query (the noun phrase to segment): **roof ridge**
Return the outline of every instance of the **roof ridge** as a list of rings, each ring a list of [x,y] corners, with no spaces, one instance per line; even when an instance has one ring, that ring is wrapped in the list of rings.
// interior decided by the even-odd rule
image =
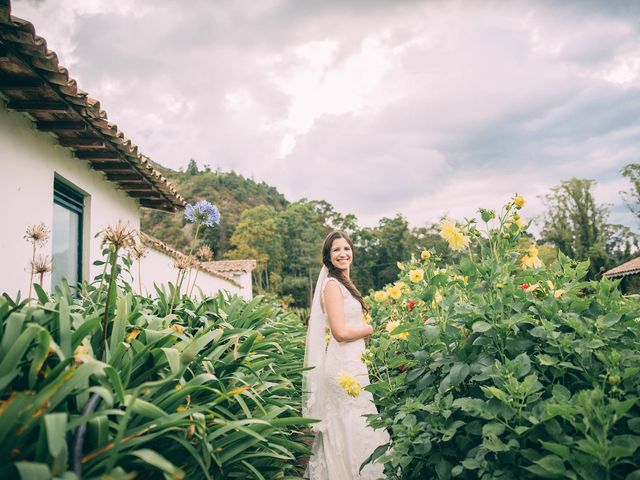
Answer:
[[[138,147],[120,131],[115,123],[108,121],[106,111],[102,110],[100,102],[81,90],[66,68],[60,65],[56,53],[48,49],[46,40],[36,34],[32,22],[10,15],[10,2],[0,1],[0,45],[7,50],[7,55],[16,71],[0,69],[0,75],[11,82],[0,91],[9,99],[8,108],[30,114],[38,130],[52,132],[64,146],[73,148],[76,158],[90,162],[93,169],[104,172],[108,180],[118,185],[143,206],[173,211],[186,205],[186,201],[169,181],[140,152]],[[93,143],[82,143],[75,137],[59,136],[60,131],[75,134],[81,132],[85,138],[88,132],[94,135]],[[41,96],[35,99],[24,100],[7,92],[28,91]],[[39,116],[57,114],[53,119]],[[38,103],[40,110],[34,110],[34,103]],[[119,173],[113,173],[121,162]],[[68,124],[63,130],[61,124]],[[137,181],[138,186],[130,186]]]
[[[172,247],[160,240],[142,231],[139,231],[139,236],[142,242],[146,245],[169,255],[175,258],[185,258],[189,256]],[[235,286],[243,288],[241,284],[236,281],[232,278],[219,272],[209,268],[202,262],[196,260],[195,263],[196,267],[214,276],[229,282]]]

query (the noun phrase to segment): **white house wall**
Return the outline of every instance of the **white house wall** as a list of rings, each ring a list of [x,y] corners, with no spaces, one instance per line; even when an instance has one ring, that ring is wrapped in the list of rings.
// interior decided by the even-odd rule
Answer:
[[[154,283],[160,287],[162,285],[166,286],[169,282],[175,284],[177,275],[177,270],[173,267],[174,259],[168,255],[154,249],[150,249],[146,257],[141,260],[141,266],[142,288],[144,293],[155,295]],[[251,299],[251,289],[241,288],[225,280],[200,270],[197,275],[196,286],[193,291],[197,297],[199,287],[205,295],[213,295],[221,289],[248,299]],[[133,269],[137,279],[137,264],[134,264]],[[195,274],[195,269],[191,274],[191,281],[193,282]],[[182,291],[186,291],[186,279],[183,284]],[[136,282],[136,292],[138,287]]]
[[[0,235],[0,292],[6,292],[13,296],[20,290],[25,297],[29,281],[29,262],[31,258],[31,245],[23,237],[27,228],[38,223],[44,223],[50,230],[53,222],[53,193],[54,173],[63,178],[88,195],[85,202],[83,242],[83,279],[91,280],[100,272],[100,268],[92,265],[93,260],[101,258],[100,238],[94,238],[96,233],[120,219],[129,223],[132,228],[139,229],[139,207],[136,201],[117,188],[115,184],[105,179],[103,174],[91,169],[88,163],[74,158],[70,149],[59,146],[53,137],[35,130],[31,121],[22,114],[7,110],[0,101],[0,177],[2,181],[0,188],[0,224],[2,228]],[[51,239],[41,252],[51,256]],[[46,290],[50,289],[50,275],[46,275],[44,285]]]

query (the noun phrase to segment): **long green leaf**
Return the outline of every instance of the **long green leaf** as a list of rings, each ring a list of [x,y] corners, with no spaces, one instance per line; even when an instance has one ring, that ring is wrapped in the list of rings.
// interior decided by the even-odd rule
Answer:
[[[71,341],[71,320],[69,306],[66,296],[60,300],[59,307],[59,313],[58,317],[59,321],[59,345],[65,357],[68,358],[72,356]]]
[[[139,458],[149,464],[172,476],[174,478],[181,478],[185,475],[183,471],[154,450],[148,449],[141,449],[132,452],[129,454]]]
[[[54,457],[58,456],[66,446],[66,437],[67,417],[67,413],[52,413],[44,416],[44,420],[46,431],[48,449],[50,454]]]
[[[31,343],[38,333],[43,328],[35,324],[29,324],[26,328],[20,335],[0,363],[0,390],[4,389],[20,372],[19,363],[29,347]]]

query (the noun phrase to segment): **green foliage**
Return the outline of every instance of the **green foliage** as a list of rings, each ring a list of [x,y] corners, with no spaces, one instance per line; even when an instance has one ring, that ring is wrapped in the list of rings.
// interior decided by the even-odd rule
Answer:
[[[180,297],[172,314],[168,314],[172,285],[153,299],[136,295],[118,288],[115,297],[115,310],[108,314],[107,349],[102,349],[105,289],[84,284],[76,301],[60,289],[55,300],[41,292],[39,305],[18,304],[4,295],[0,300],[0,478],[79,478],[73,471],[81,468],[83,478],[136,478],[205,478],[296,478],[296,457],[308,453],[300,432],[310,421],[298,417],[304,333],[297,315],[283,311],[259,296],[249,302],[222,294],[197,300]]]
[[[631,190],[621,192],[621,194],[630,211],[640,220],[640,163],[631,163],[624,167],[621,172],[624,177],[631,182]]]
[[[592,190],[596,183],[592,180],[572,178],[553,188],[551,193],[545,196],[546,210],[542,235],[545,240],[552,243],[564,254],[577,260],[590,260],[589,279],[597,278],[608,268],[629,258],[630,250],[630,241],[636,241],[628,228],[608,223],[609,211],[608,206],[596,204]]]
[[[375,333],[370,344],[370,371],[377,380],[370,386],[379,406],[380,414],[370,419],[372,426],[388,428],[392,437],[391,449],[376,452],[382,457],[388,478],[485,479],[619,479],[640,477],[640,305],[637,299],[622,296],[615,281],[585,281],[590,262],[576,262],[560,253],[558,259],[547,267],[522,269],[522,255],[516,251],[524,231],[507,221],[514,212],[510,202],[495,223],[481,233],[470,223],[466,233],[475,239],[473,252],[452,264],[445,264],[434,251],[428,260],[407,262],[394,288],[370,298]]]

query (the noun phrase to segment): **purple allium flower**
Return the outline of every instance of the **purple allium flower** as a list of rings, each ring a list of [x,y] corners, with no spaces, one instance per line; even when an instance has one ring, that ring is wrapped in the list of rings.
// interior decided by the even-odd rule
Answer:
[[[188,204],[185,208],[184,218],[191,223],[200,223],[207,227],[212,227],[220,222],[220,214],[216,206],[205,200],[200,200],[194,205]]]

